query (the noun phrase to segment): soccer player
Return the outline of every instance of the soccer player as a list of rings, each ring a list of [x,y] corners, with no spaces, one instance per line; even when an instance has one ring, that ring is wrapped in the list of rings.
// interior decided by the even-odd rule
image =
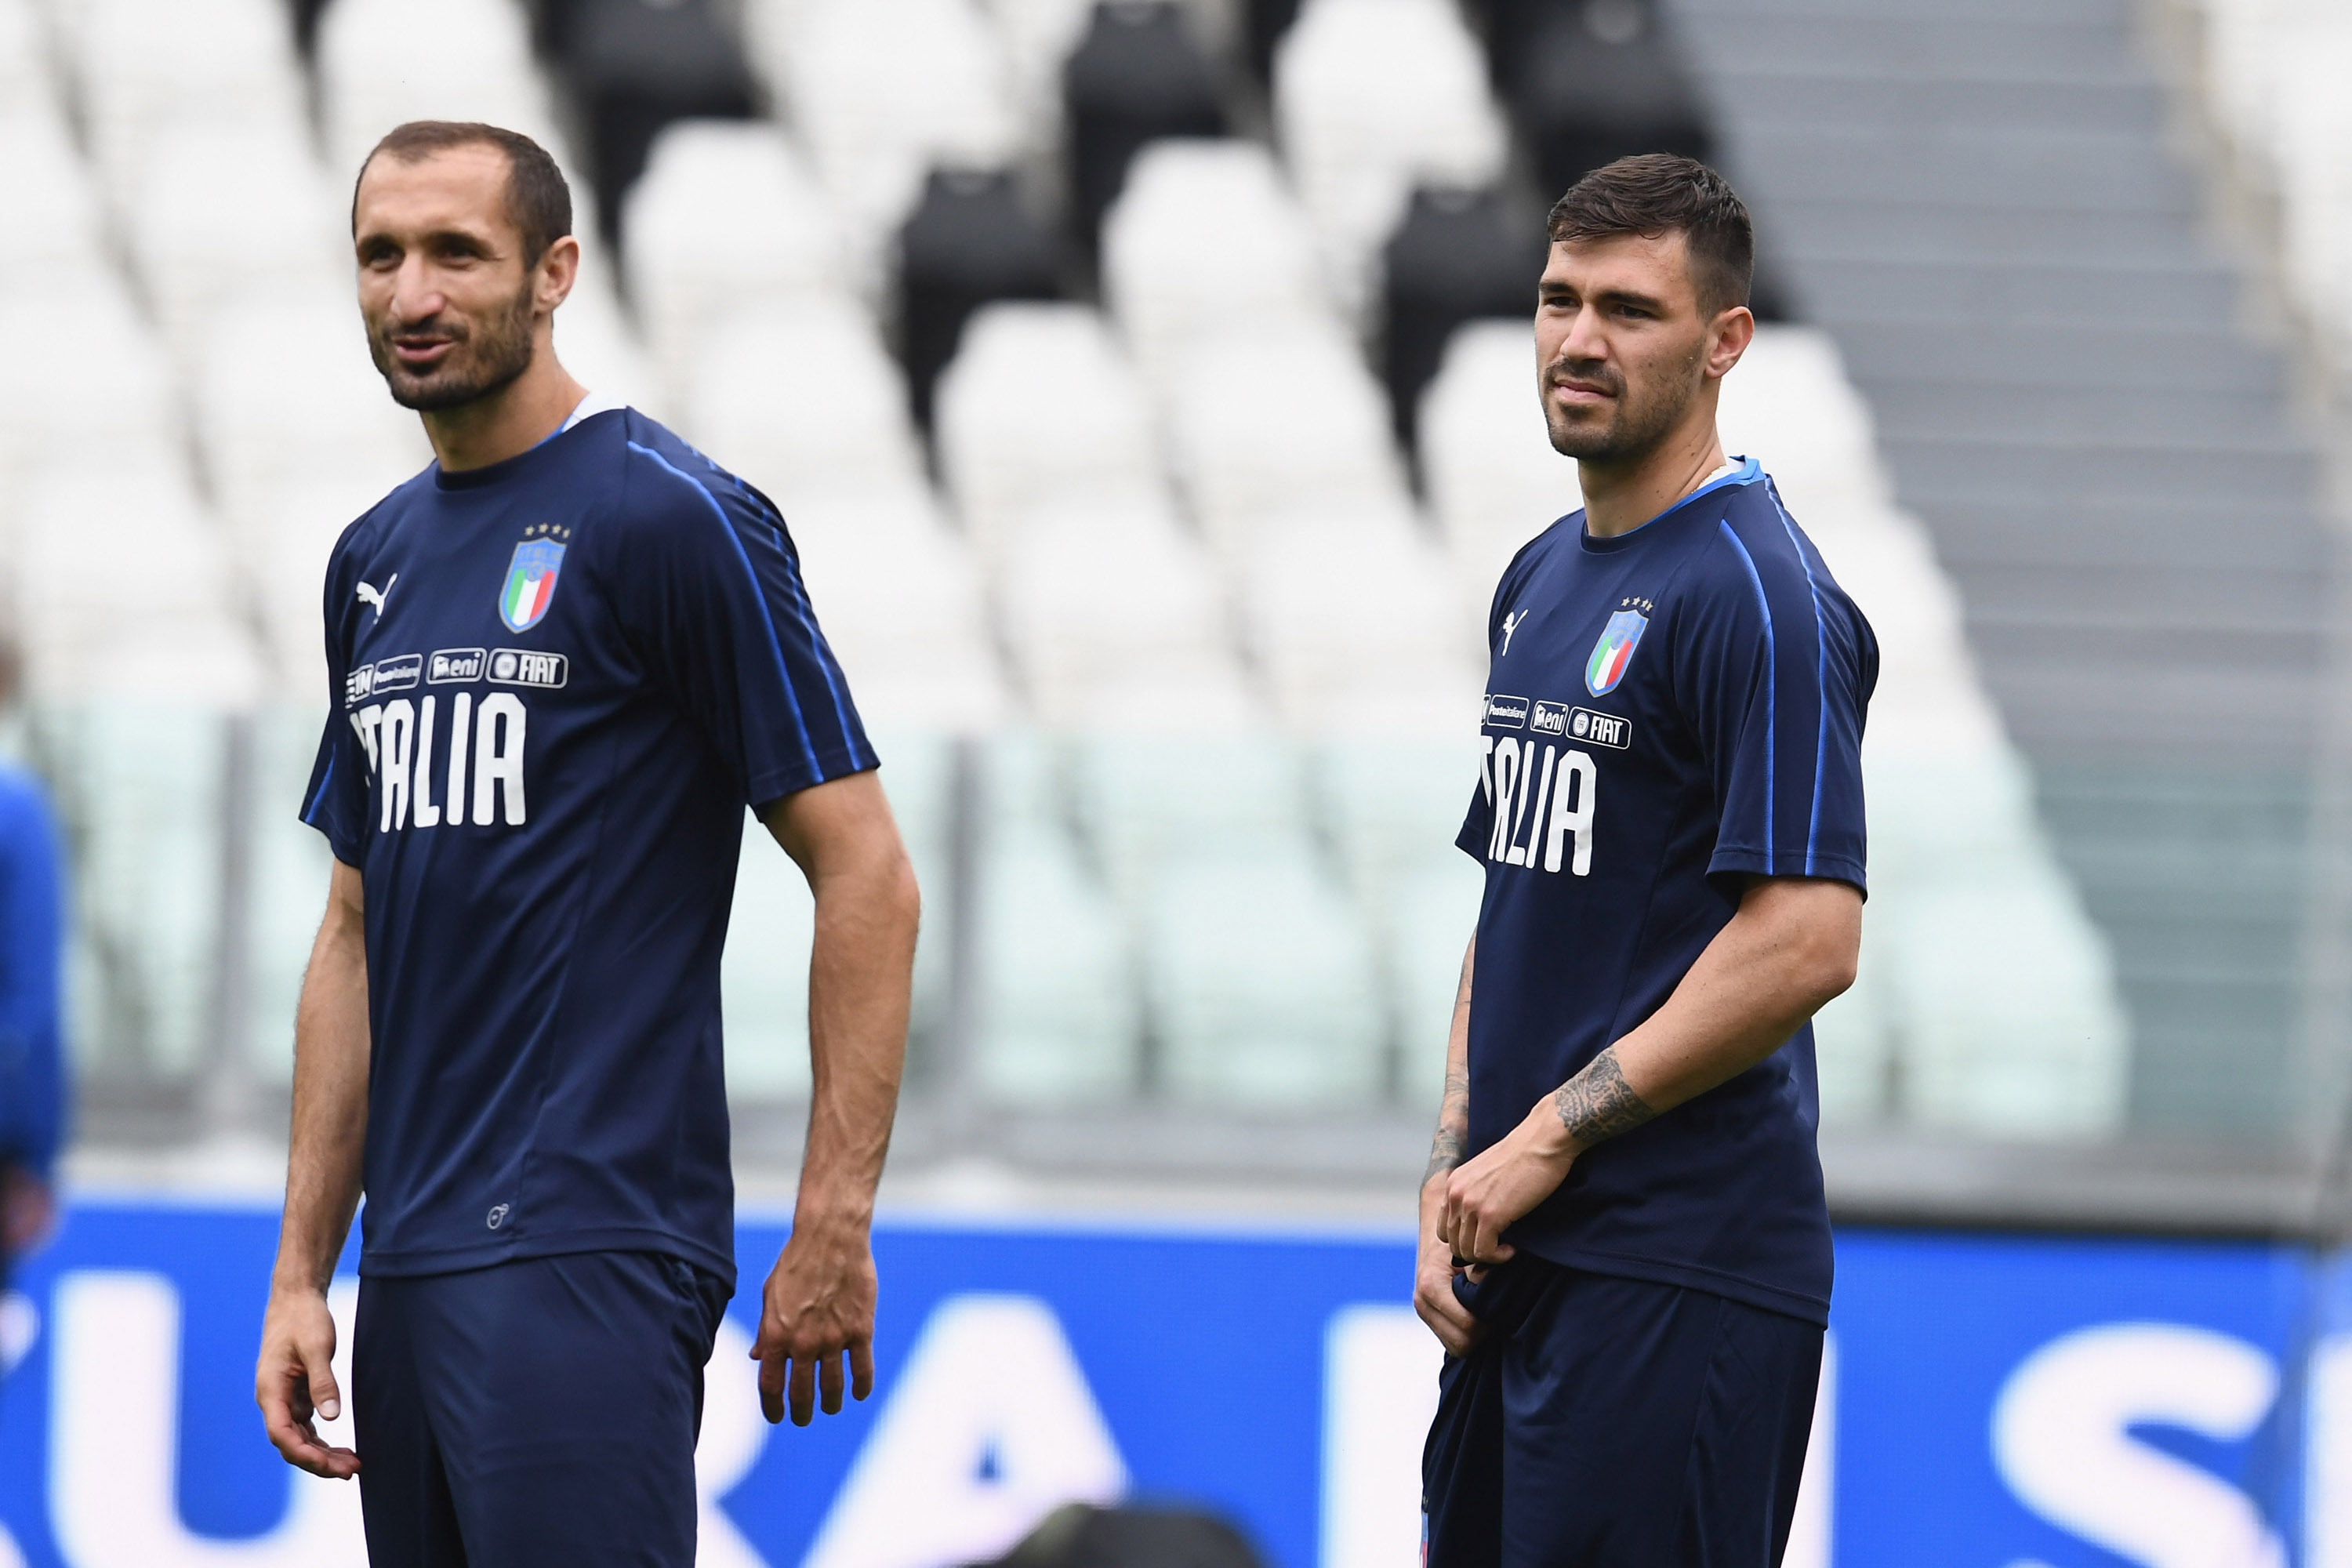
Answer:
[[[6,1293],[14,1264],[38,1246],[55,1226],[54,1167],[65,1123],[65,1076],[59,1036],[59,986],[63,932],[58,836],[47,792],[35,775],[0,762],[0,1298]],[[0,713],[13,706],[21,662],[14,640],[0,627]],[[7,1536],[0,1531],[0,1556],[5,1556]]]
[[[1818,1157],[1811,1015],[1853,981],[1864,882],[1860,737],[1877,665],[1874,636],[1754,458],[1727,459],[1715,429],[1719,387],[1751,340],[1752,234],[1743,204],[1715,171],[1684,158],[1650,154],[1612,163],[1580,181],[1553,207],[1535,323],[1538,389],[1555,448],[1579,461],[1585,507],[1540,533],[1506,569],[1492,605],[1482,784],[1456,843],[1486,867],[1486,892],[1458,990],[1444,1108],[1423,1195],[1415,1305],[1449,1352],[1423,1464],[1430,1568],[1765,1568],[1786,1546],[1813,1406],[1831,1289],[1832,1245]]]
[[[719,969],[747,803],[807,875],[817,900],[810,1005],[814,1093],[792,1237],[767,1280],[755,1355],[768,1419],[839,1409],[845,1376],[866,1396],[876,1288],[868,1225],[899,1080],[919,897],[844,678],[816,626],[787,531],[768,501],[637,412],[591,397],[556,361],[551,326],[580,265],[564,179],[535,142],[488,126],[413,122],[385,137],[358,175],[352,224],[368,346],[395,400],[419,412],[437,460],[349,527],[331,553],[323,598],[332,707],[300,814],[332,847],[331,889],[299,1000],[289,1189],[256,1380],[269,1437],[289,1462],[324,1477],[359,1477],[374,1568],[693,1563],[698,1520],[693,1463],[706,1361],[734,1279],[731,1182],[720,1041]],[[340,1413],[326,1291],[362,1191],[367,1196],[353,1354],[354,1449],[326,1446],[312,1419]]]

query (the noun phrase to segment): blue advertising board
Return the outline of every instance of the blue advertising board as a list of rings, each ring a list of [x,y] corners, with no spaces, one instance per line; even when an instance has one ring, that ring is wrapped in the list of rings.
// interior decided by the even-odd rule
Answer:
[[[1412,1568],[1418,1558],[1417,1459],[1438,1353],[1405,1305],[1412,1258],[1405,1238],[1087,1226],[1005,1226],[895,1220],[877,1233],[883,1290],[874,1399],[803,1430],[761,1420],[748,1357],[760,1280],[783,1234],[752,1222],[739,1236],[744,1282],[713,1358],[702,1447],[703,1568],[936,1568],[992,1557],[1061,1501],[1129,1499],[1208,1506],[1240,1526],[1274,1568]],[[2352,1326],[2343,1275],[2285,1246],[1858,1230],[1842,1233],[1832,1348],[1791,1568],[2352,1568]],[[82,1202],[0,1310],[0,1564],[50,1568],[328,1568],[364,1563],[354,1489],[291,1473],[263,1440],[251,1396],[252,1352],[274,1242],[275,1215],[252,1209]],[[341,1280],[333,1301],[347,1326],[355,1281]]]

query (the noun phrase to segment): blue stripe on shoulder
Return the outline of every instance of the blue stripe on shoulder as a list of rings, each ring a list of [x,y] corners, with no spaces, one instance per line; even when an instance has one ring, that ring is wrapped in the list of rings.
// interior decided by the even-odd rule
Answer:
[[[1805,574],[1814,618],[1816,637],[1816,662],[1817,739],[1805,863],[1807,875],[1815,875],[1815,856],[1824,786],[1827,730],[1830,714],[1827,694],[1826,632],[1818,582],[1805,547],[1779,497],[1776,487],[1768,481],[1766,489]]]
[[[699,480],[679,469],[657,450],[631,439],[626,447],[650,458],[665,470],[694,488],[716,516],[750,583],[802,748],[813,776],[822,772],[813,741],[765,595],[754,567],[730,520],[716,496]]]
[[[1776,738],[1777,703],[1777,654],[1770,605],[1755,562],[1727,518],[1718,523],[1722,533],[1736,552],[1755,591],[1764,624],[1767,661],[1767,708],[1764,831],[1763,851],[1768,868],[1774,860],[1775,790],[1777,769]]]
[[[796,608],[824,682],[843,742],[857,770],[876,766],[875,759],[859,749],[844,695],[847,679],[817,627],[813,603],[799,566],[791,551],[784,551],[785,575],[796,597]],[[778,531],[780,546],[788,531],[779,512],[740,478],[712,464],[713,470],[725,476],[745,500],[772,521]]]

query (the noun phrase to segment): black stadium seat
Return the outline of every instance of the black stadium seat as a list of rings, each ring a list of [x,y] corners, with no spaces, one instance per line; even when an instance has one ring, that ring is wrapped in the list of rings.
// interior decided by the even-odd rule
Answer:
[[[1064,87],[1068,116],[1072,231],[1084,255],[1094,255],[1103,215],[1118,195],[1135,153],[1152,141],[1173,137],[1214,137],[1227,132],[1227,120],[1213,71],[1188,30],[1175,5],[1146,0],[1107,0],[1096,9],[1088,30],[1065,67]]]
[[[931,174],[922,199],[900,234],[900,338],[914,413],[928,428],[936,378],[955,354],[964,325],[973,311],[992,300],[1050,299],[1059,297],[1059,252],[1052,234],[1025,209],[1008,174],[945,170]]]
[[[709,0],[542,0],[535,13],[536,35],[588,124],[591,173],[608,240],[615,239],[623,195],[643,171],[653,139],[672,121],[688,118],[743,119],[756,112],[752,79],[737,41]]]
[[[1557,196],[1585,174],[1625,155],[1660,151],[1709,159],[1712,142],[1693,81],[1654,0],[1585,0],[1578,5],[1554,0],[1487,0],[1488,47],[1495,79],[1534,157],[1538,179],[1548,195]]]
[[[1415,191],[1408,211],[1384,249],[1384,338],[1381,368],[1400,439],[1410,440],[1421,392],[1435,374],[1453,331],[1465,321],[1486,317],[1533,318],[1537,280],[1546,262],[1539,222],[1499,192],[1423,187]]]

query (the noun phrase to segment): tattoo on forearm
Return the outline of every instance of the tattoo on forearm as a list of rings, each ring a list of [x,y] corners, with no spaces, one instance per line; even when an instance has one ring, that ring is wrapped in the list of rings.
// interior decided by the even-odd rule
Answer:
[[[1581,1147],[1588,1147],[1636,1128],[1653,1119],[1657,1113],[1626,1083],[1612,1046],[1555,1092],[1554,1106],[1562,1124]]]
[[[1467,1133],[1468,1084],[1466,1074],[1449,1069],[1446,1078],[1439,1123],[1422,1184],[1425,1186],[1431,1179],[1463,1163]]]

